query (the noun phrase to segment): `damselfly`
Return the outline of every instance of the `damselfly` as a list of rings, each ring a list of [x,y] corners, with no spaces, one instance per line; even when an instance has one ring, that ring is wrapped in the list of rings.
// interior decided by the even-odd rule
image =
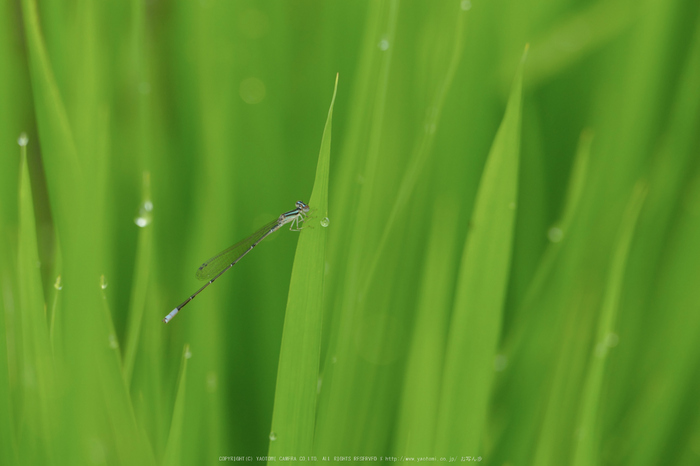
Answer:
[[[290,222],[290,231],[301,231],[301,223],[305,220],[310,208],[303,201],[297,201],[295,209],[282,214],[276,219],[265,225],[248,237],[214,256],[202,264],[196,273],[196,277],[200,280],[208,280],[206,284],[199,289],[173,310],[162,321],[167,323],[186,305],[208,286],[239,261],[265,238]]]

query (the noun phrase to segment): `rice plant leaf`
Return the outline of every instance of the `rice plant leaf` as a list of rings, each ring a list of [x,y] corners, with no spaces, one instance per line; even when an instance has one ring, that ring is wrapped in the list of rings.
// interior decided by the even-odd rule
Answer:
[[[138,234],[135,270],[128,317],[128,329],[126,347],[124,359],[124,372],[127,389],[130,386],[136,354],[141,333],[141,325],[146,303],[151,261],[152,239],[152,228],[150,220],[152,207],[150,188],[150,172],[144,172],[143,177],[141,212],[139,214],[139,221],[143,222],[140,226]]]
[[[494,358],[499,340],[502,316],[510,268],[517,195],[520,141],[522,78],[526,48],[512,87],[505,114],[494,140],[480,182],[470,228],[461,262],[454,307],[446,349],[442,394],[436,433],[436,451],[450,456],[477,455],[480,451],[492,383]]]
[[[698,358],[697,336],[700,325],[697,316],[698,289],[696,285],[698,273],[698,206],[700,202],[700,179],[697,162],[698,146],[697,129],[700,118],[700,89],[697,85],[700,74],[700,18],[696,17],[694,32],[678,82],[670,114],[663,116],[668,123],[649,175],[649,194],[639,221],[639,233],[635,238],[634,254],[630,255],[625,287],[636,291],[629,300],[625,299],[622,314],[628,320],[631,313],[635,316],[635,328],[647,330],[636,334],[630,331],[624,335],[629,344],[621,345],[615,357],[615,366],[605,375],[627,383],[628,388],[619,390],[614,401],[627,402],[630,390],[635,392],[628,418],[619,429],[625,433],[623,447],[616,450],[616,457],[628,458],[630,464],[650,465],[673,461],[679,464],[694,464],[698,455],[682,436],[685,431],[697,431],[697,416],[687,423],[688,413],[694,412],[686,402],[694,398],[697,378],[695,374]],[[676,458],[668,459],[668,452],[687,450]],[[639,362],[645,362],[645,370],[639,374]],[[615,405],[606,398],[606,404]],[[623,336],[624,326],[619,333]]]
[[[600,464],[602,459],[598,457],[601,439],[597,424],[600,411],[601,395],[608,352],[612,344],[611,339],[615,328],[623,282],[628,255],[640,212],[646,196],[647,189],[645,184],[639,183],[636,187],[629,202],[622,220],[620,232],[611,262],[611,268],[607,284],[594,347],[583,389],[579,418],[577,441],[574,452],[573,465],[579,466]]]
[[[364,278],[361,294],[366,294],[369,287],[373,280],[379,263],[387,243],[392,236],[399,221],[404,215],[411,195],[422,173],[430,155],[435,136],[435,129],[423,133],[420,143],[416,147],[407,165],[407,169],[404,175],[385,224],[369,269]],[[458,14],[458,19],[452,42],[454,46],[448,63],[447,70],[431,104],[428,108],[425,120],[425,128],[434,128],[438,126],[447,96],[451,88],[455,73],[462,57],[463,33],[466,14],[462,9]]]
[[[91,355],[94,359],[93,367],[97,368],[97,380],[101,383],[102,403],[105,408],[104,415],[108,418],[112,432],[119,432],[111,438],[116,456],[125,464],[140,465],[140,464],[152,466],[156,464],[155,457],[149,443],[148,437],[144,436],[139,428],[129,394],[128,387],[125,382],[125,375],[122,369],[122,360],[119,348],[119,343],[112,319],[106,292],[107,284],[104,274],[101,278],[102,310],[99,314],[101,321],[100,329],[108,329],[109,333],[103,334],[103,344],[93,350]]]
[[[70,175],[56,180],[57,183],[62,183],[61,188],[70,191],[71,185],[75,183],[76,177],[80,172],[77,151],[66,109],[52,69],[46,46],[42,37],[36,0],[23,0],[22,5],[28,52],[33,95],[40,135],[43,145],[45,158],[44,162],[51,168],[61,168],[58,173],[64,172]],[[70,199],[61,199],[67,204],[59,206],[70,210]],[[48,145],[50,151],[45,150]]]
[[[291,277],[279,363],[269,451],[270,456],[291,455],[312,451],[314,432],[321,343],[323,291],[325,268],[326,229],[321,224],[328,216],[328,185],[333,107],[337,90],[338,76],[336,76],[335,88],[323,134],[313,190],[309,202],[312,214],[300,236]]]
[[[417,305],[417,316],[409,352],[396,436],[397,444],[395,455],[401,455],[423,457],[434,453],[435,434],[441,387],[441,373],[444,362],[444,343],[448,330],[455,278],[454,273],[458,259],[460,239],[458,225],[458,216],[454,215],[458,208],[456,199],[447,198],[436,203],[427,247],[425,268]]]
[[[22,149],[21,176],[19,202],[19,228],[17,269],[19,290],[19,309],[22,344],[21,378],[25,386],[19,443],[24,461],[34,464],[45,463],[52,464],[54,460],[52,440],[54,426],[54,380],[53,365],[40,271],[35,218],[26,154],[26,145]]]
[[[561,74],[566,68],[583,59],[586,55],[603,46],[621,34],[635,19],[622,2],[596,2],[559,21],[551,28],[539,34],[532,42],[533,51],[529,59],[528,85],[540,85],[545,81]],[[561,45],[565,41],[569,45],[565,51]],[[588,28],[587,24],[595,24],[596,28]]]
[[[178,390],[175,401],[170,429],[165,454],[162,463],[163,465],[174,466],[181,464],[183,430],[185,414],[185,405],[187,361],[190,357],[190,350],[189,345],[185,345],[183,352],[180,370]]]
[[[19,464],[15,428],[15,423],[11,405],[10,384],[11,378],[9,368],[8,351],[7,344],[1,344],[0,349],[0,464]],[[9,307],[6,302],[13,294],[10,274],[7,268],[1,267],[0,272],[0,339],[6,339],[7,331],[5,316]],[[10,263],[6,258],[7,251],[0,249],[1,260],[5,263]]]
[[[513,351],[526,338],[529,327],[527,320],[528,313],[542,293],[546,293],[546,286],[551,277],[556,261],[568,235],[571,231],[575,217],[578,213],[585,185],[588,180],[588,171],[593,134],[592,130],[586,129],[581,133],[570,176],[564,204],[559,220],[550,229],[548,233],[550,241],[539,263],[522,301],[519,312],[514,318],[515,323],[513,326],[515,330],[508,340],[503,346]]]

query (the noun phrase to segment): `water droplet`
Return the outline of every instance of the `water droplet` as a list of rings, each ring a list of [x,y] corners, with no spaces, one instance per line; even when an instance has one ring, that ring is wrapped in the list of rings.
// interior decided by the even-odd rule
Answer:
[[[322,383],[322,376],[319,376],[317,380],[317,394],[320,394]]]
[[[153,203],[149,200],[145,200],[141,205],[139,209],[139,216],[134,219],[135,224],[141,228],[145,227],[151,223],[152,219]]]
[[[275,432],[273,431],[271,431],[269,435],[270,442],[271,441],[275,441],[277,438],[277,436]]]
[[[17,141],[19,146],[24,147],[28,145],[28,137],[26,133],[22,132],[19,137]]]
[[[116,334],[111,333],[109,336],[109,344],[110,348],[115,349],[119,348],[118,347],[118,341],[115,335]]]
[[[240,84],[239,92],[241,99],[246,103],[251,104],[258,104],[265,98],[266,92],[265,84],[259,79],[254,77],[244,79]]]
[[[511,210],[515,210],[516,208],[516,204],[515,202],[511,202],[509,205],[509,207]]]
[[[460,6],[462,10],[467,11],[471,9],[472,5],[470,0],[462,0]]]
[[[40,261],[36,261],[36,266],[37,268],[41,268],[41,263]]]
[[[337,363],[337,358],[338,357],[334,356],[332,358],[332,363],[335,364]]]
[[[192,354],[189,348],[187,348],[187,349],[184,356],[186,359],[190,359],[192,356]]]
[[[103,290],[107,288],[108,284],[105,278],[104,273],[100,278],[100,285]]]
[[[508,359],[506,355],[496,355],[494,359],[494,370],[498,372],[502,371],[506,368],[508,363]]]
[[[389,50],[388,49],[390,45],[388,40],[386,39],[381,39],[378,44],[379,49],[383,51]]]
[[[61,276],[59,274],[55,282],[54,287],[57,290],[62,290],[63,286],[62,287]]]
[[[218,380],[218,378],[216,372],[212,371],[207,374],[207,378],[206,382],[207,386],[207,391],[212,392],[216,391]]]
[[[547,236],[548,234],[548,238],[551,242],[556,243],[560,242],[563,238],[564,233],[563,232],[560,228],[556,227],[553,227],[548,230]]]
[[[144,81],[139,84],[138,89],[141,94],[145,95],[150,94],[151,88],[150,83]]]
[[[328,217],[324,217],[320,222],[321,226],[324,227],[328,227],[330,223],[330,221]]]

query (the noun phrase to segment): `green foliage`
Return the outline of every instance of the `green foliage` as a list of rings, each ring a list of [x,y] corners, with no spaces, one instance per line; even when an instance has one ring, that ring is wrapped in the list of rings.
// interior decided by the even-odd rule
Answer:
[[[328,184],[331,148],[332,114],[339,80],[336,74],[335,88],[323,135],[313,190],[309,201],[314,210],[306,221],[312,224],[300,235],[291,276],[278,370],[269,454],[275,457],[301,451],[312,451],[315,423],[315,417],[323,316],[323,288],[326,264],[326,229],[329,225],[328,212]],[[320,222],[314,221],[321,215]]]
[[[131,2],[0,0],[0,464],[209,464],[232,458],[259,464],[266,455],[335,461],[337,456],[480,459],[484,464],[689,465],[700,462],[698,402],[700,239],[700,9],[695,2],[417,1],[394,0]],[[202,284],[193,277],[198,264],[290,209],[301,199],[313,208],[302,233],[279,230],[165,325],[161,319]]]
[[[488,156],[478,190],[460,267],[454,305],[447,338],[443,377],[439,404],[435,450],[444,451],[451,456],[458,456],[461,450],[476,450],[480,447],[492,385],[494,357],[498,345],[510,266],[517,198],[520,145],[521,108],[523,62],[521,62],[512,89],[504,117]],[[465,338],[473,329],[479,329],[478,334]],[[427,456],[428,450],[420,456]]]

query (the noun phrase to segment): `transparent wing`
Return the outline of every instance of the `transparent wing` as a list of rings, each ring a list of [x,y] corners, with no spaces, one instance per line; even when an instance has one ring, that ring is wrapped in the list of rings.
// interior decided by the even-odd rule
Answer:
[[[207,260],[198,269],[196,273],[196,278],[200,280],[210,280],[216,276],[230,265],[238,261],[250,248],[254,244],[270,232],[271,229],[277,225],[278,220],[276,219],[263,226],[251,235]]]

